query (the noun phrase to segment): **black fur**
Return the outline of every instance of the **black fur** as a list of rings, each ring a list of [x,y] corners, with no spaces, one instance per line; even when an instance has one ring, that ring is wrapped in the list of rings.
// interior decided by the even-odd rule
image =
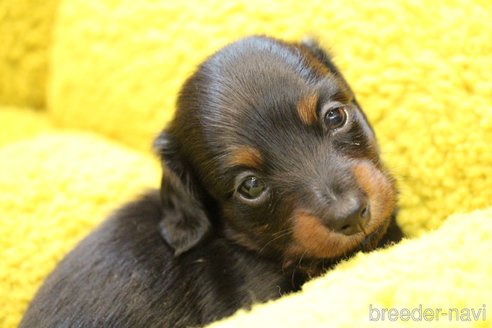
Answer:
[[[341,249],[339,256],[321,257],[305,252],[300,257],[287,252],[295,242],[292,219],[296,209],[307,209],[331,229],[334,220],[345,212],[348,200],[368,198],[350,172],[349,162],[368,161],[389,177],[380,161],[373,131],[345,81],[327,54],[314,41],[292,44],[265,37],[249,37],[226,47],[205,61],[185,84],[180,95],[175,119],[157,139],[154,146],[162,160],[163,176],[160,192],[152,191],[118,211],[69,253],[44,283],[31,303],[21,323],[20,327],[180,327],[201,326],[232,314],[237,310],[298,290],[306,279],[323,272],[334,264],[360,250],[372,250],[376,245],[399,241],[401,233],[391,215],[358,245]],[[349,106],[351,122],[344,133],[330,134],[318,123],[308,126],[300,121],[296,108],[297,101],[313,90],[320,93],[319,106],[337,96]],[[255,203],[240,201],[236,180],[249,171],[267,182],[266,201]],[[247,146],[261,155],[261,168],[248,168],[230,164],[231,150]],[[319,63],[323,64],[334,76],[324,76],[313,67]],[[338,201],[328,199],[324,191],[330,191]]]

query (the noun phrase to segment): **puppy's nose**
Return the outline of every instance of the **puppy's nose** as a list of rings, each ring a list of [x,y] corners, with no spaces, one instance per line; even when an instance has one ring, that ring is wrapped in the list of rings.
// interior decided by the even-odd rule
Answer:
[[[355,202],[349,210],[345,211],[345,215],[337,217],[335,217],[332,226],[333,229],[338,232],[347,235],[351,235],[363,231],[370,217],[370,211],[368,202],[364,199],[360,199]]]

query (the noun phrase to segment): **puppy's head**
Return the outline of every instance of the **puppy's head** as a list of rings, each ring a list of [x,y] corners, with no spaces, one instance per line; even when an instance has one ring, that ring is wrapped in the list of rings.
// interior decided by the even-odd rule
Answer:
[[[301,258],[331,259],[343,256],[365,245],[375,245],[385,231],[396,204],[396,193],[393,181],[380,162],[378,146],[374,133],[348,85],[327,54],[315,42],[289,43],[265,37],[249,37],[229,45],[208,58],[186,82],[180,94],[175,119],[156,141],[156,147],[163,160],[165,170],[162,187],[164,210],[162,231],[165,238],[178,254],[193,247],[213,230],[243,246],[264,255],[279,258],[287,265]]]

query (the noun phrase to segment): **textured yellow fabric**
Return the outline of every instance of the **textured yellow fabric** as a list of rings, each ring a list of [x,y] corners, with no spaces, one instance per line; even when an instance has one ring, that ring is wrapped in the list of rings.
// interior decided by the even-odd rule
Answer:
[[[48,64],[49,48],[51,42],[52,27],[59,0],[0,0],[0,103],[40,108],[45,105]]]
[[[394,247],[369,254],[359,254],[351,260],[343,263],[325,276],[307,283],[303,288],[303,292],[291,295],[271,303],[256,306],[251,314],[241,310],[233,317],[222,322],[210,325],[214,328],[231,327],[237,328],[262,327],[308,327],[312,328],[337,327],[378,327],[385,326],[396,327],[400,326],[413,327],[455,327],[459,326],[490,327],[492,323],[490,314],[492,301],[492,268],[488,255],[492,253],[492,208],[486,210],[452,216],[438,231],[428,234],[417,240],[406,241]],[[400,312],[402,308],[417,309],[421,306],[435,310],[440,307],[443,313],[451,312],[452,321],[448,316],[440,315],[428,322],[422,316],[420,322],[416,311],[413,316],[418,321],[390,321],[386,314],[385,321],[369,321],[370,306],[377,309],[388,308],[395,308]],[[456,318],[453,312],[447,311],[454,308],[460,312],[464,309],[476,310],[485,309],[485,316],[480,316],[478,321],[465,321],[466,316]],[[377,314],[373,311],[372,318],[376,320]]]
[[[326,276],[306,286],[305,292],[257,309],[251,318],[241,313],[229,326],[260,326],[262,322],[301,326],[327,326],[330,322],[346,325],[352,319],[360,323],[367,317],[369,303],[385,306],[413,306],[420,302],[430,306],[482,306],[477,301],[486,303],[492,312],[490,248],[492,243],[490,210],[446,218],[451,214],[487,208],[492,205],[492,3],[488,0],[414,0],[380,1],[337,0],[277,1],[243,0],[239,1],[199,0],[178,1],[64,0],[57,10],[55,0],[44,2],[4,0],[0,2],[0,103],[43,104],[45,83],[48,78],[47,115],[13,113],[17,110],[0,108],[0,327],[14,327],[38,285],[59,259],[110,210],[148,186],[158,184],[158,167],[148,153],[152,139],[172,116],[177,92],[182,82],[205,57],[226,43],[244,35],[262,33],[293,40],[307,34],[318,36],[324,45],[330,46],[377,132],[385,160],[397,177],[401,192],[399,222],[412,239],[394,249],[360,256],[342,265]],[[90,131],[95,134],[62,134],[52,126]],[[104,135],[143,151],[139,153],[107,140]],[[56,23],[50,51],[46,47],[53,18]],[[50,68],[46,77],[46,57]]]
[[[120,204],[144,192],[146,188],[159,186],[159,167],[153,158],[132,151],[91,134],[83,134],[54,133],[15,143],[0,148],[0,260],[0,327],[14,327],[18,323],[25,308],[44,278],[61,258],[68,251],[99,222]]]
[[[45,112],[35,111],[28,109],[20,110],[16,107],[12,107],[0,106],[0,147],[15,141],[28,138],[39,134],[51,132],[53,129],[51,120],[47,116]]]

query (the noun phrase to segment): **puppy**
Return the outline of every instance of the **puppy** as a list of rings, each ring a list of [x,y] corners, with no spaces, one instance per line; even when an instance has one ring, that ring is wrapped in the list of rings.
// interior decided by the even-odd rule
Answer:
[[[349,86],[328,55],[314,42],[289,43],[266,37],[256,36],[246,38],[227,46],[207,59],[185,83],[179,96],[175,118],[155,142],[155,147],[162,160],[164,172],[160,192],[153,191],[118,211],[65,257],[39,290],[24,316],[21,327],[176,327],[201,326],[234,313],[238,309],[269,300],[298,289],[309,278],[320,274],[341,259],[361,250],[367,251],[387,242],[400,240],[401,233],[393,221],[397,198],[394,181],[381,162],[375,135]]]

